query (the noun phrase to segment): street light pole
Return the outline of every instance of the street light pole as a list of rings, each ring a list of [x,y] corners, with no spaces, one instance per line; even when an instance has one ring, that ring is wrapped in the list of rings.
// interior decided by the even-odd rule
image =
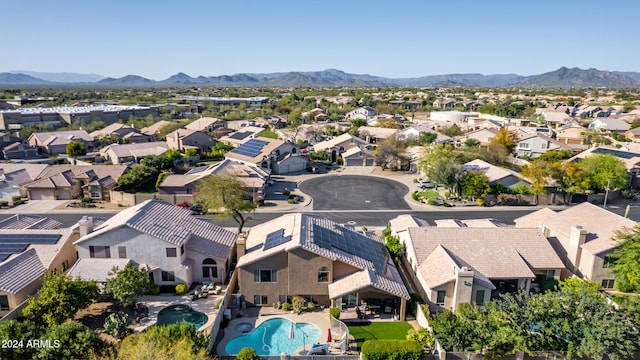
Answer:
[[[610,179],[608,179],[607,182],[607,186],[606,190],[605,195],[603,206],[603,208],[606,208],[607,200],[609,191],[610,183]]]

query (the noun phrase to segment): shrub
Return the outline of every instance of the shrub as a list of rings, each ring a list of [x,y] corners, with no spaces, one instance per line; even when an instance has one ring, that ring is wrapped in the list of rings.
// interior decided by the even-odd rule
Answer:
[[[363,343],[362,348],[362,353],[365,360],[385,360],[389,359],[402,360],[420,360],[423,352],[421,345],[414,341],[408,340],[368,340]]]
[[[434,336],[425,328],[421,328],[417,330],[415,329],[410,329],[407,334],[407,340],[410,340],[420,344],[424,352],[430,352],[432,346],[434,341]]]
[[[236,355],[236,359],[239,360],[260,360],[260,358],[257,354],[255,350],[252,348],[246,347],[241,349],[239,353]]]
[[[82,203],[93,203],[93,199],[90,197],[83,197],[81,200]]]
[[[3,201],[0,201],[0,207],[7,207],[9,204],[9,202],[5,200],[1,200]]]
[[[21,199],[21,196],[14,196],[10,199],[12,199],[12,202],[21,201],[22,197]]]
[[[485,202],[484,199],[477,199],[477,205],[483,207],[481,206],[485,206]]]
[[[188,289],[186,284],[179,284],[175,286],[175,291],[177,295],[183,295],[187,293]]]
[[[299,314],[302,312],[304,304],[304,300],[302,297],[296,296],[292,299],[292,305],[294,313]]]
[[[428,199],[427,202],[430,205],[435,205],[437,204],[436,200],[432,199]]]
[[[160,287],[156,284],[150,284],[148,292],[149,295],[159,295],[160,293]]]
[[[216,309],[220,309],[221,305],[223,301],[223,298],[222,298],[218,299],[218,300],[216,304]]]
[[[129,319],[127,314],[121,311],[119,311],[108,316],[105,320],[104,325],[105,333],[117,338],[120,339],[124,338],[128,334],[128,330]]]
[[[342,157],[340,157],[342,156],[338,157],[336,161],[337,165],[343,165],[344,163],[344,161]]]
[[[310,302],[307,303],[307,310],[311,312],[314,311],[315,307],[315,303],[314,303],[310,301]]]
[[[287,311],[289,311],[291,308],[291,304],[286,302],[282,304],[282,310]]]
[[[413,192],[411,196],[412,196],[412,199],[418,201],[419,199],[418,192],[416,191],[417,192]]]
[[[410,293],[410,299],[407,305],[407,313],[411,314],[411,315],[415,316],[417,312],[417,303],[424,303],[424,301],[420,295],[416,293]]]
[[[340,317],[341,310],[339,308],[335,307],[331,307],[329,310],[330,315],[336,319],[339,319]]]

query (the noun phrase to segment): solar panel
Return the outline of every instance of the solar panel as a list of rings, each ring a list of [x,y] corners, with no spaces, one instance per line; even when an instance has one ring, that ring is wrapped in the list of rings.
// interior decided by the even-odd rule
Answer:
[[[284,229],[279,229],[267,235],[264,245],[264,246],[263,250],[267,250],[274,247],[282,244],[287,242],[291,240],[291,235],[285,237],[284,234]]]
[[[245,143],[230,151],[230,152],[250,157],[255,157],[262,153],[262,148],[269,142],[265,141],[256,139],[251,139]]]
[[[236,132],[228,136],[230,137],[230,138],[238,140],[242,140],[251,135],[253,133],[249,132]]]
[[[187,175],[194,174],[202,172],[206,170],[209,166],[201,166],[192,169],[185,174]]]
[[[605,148],[597,148],[592,151],[592,153],[605,154],[610,154],[620,158],[626,159],[630,159],[636,157],[640,157],[640,154],[623,151],[613,149]]]
[[[61,234],[37,234],[0,234],[0,244],[53,244],[57,243],[62,236]]]

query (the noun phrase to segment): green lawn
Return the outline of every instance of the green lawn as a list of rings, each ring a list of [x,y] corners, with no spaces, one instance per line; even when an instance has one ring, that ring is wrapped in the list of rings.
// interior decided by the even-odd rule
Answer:
[[[369,323],[364,323],[360,325],[348,325],[349,331],[354,338],[357,344],[358,351],[360,351],[362,344],[367,340],[377,340],[381,339],[394,340],[406,340],[407,332],[413,327],[406,322],[371,322]]]
[[[427,190],[418,193],[418,197],[423,198],[428,198],[426,199],[433,198],[437,198],[441,196],[439,192],[434,190]]]

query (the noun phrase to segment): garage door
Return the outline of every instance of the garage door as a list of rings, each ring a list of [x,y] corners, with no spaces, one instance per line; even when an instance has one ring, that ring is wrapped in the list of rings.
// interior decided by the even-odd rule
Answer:
[[[363,164],[363,163],[362,159],[348,159],[346,163],[347,166],[362,166]]]
[[[373,166],[374,164],[374,159],[366,159],[366,166]]]
[[[54,194],[53,191],[49,190],[30,190],[29,195],[30,199],[35,200],[55,200]]]
[[[59,190],[58,192],[58,196],[57,200],[70,200],[72,199],[71,192],[67,190]]]

